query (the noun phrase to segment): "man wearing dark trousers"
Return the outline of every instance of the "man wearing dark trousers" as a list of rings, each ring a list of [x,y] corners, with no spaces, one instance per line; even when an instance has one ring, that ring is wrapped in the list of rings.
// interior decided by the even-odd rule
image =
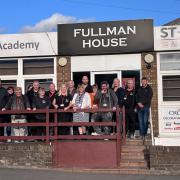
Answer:
[[[143,140],[144,140],[146,135],[147,135],[148,126],[149,112],[150,107],[152,98],[153,96],[153,91],[151,87],[148,83],[148,81],[146,77],[143,77],[141,80],[142,86],[138,89],[136,97],[137,104],[138,106],[138,110],[137,108],[138,114],[139,124],[140,134]]]
[[[27,95],[29,102],[31,110],[33,108],[33,104],[34,98],[38,96],[39,90],[40,88],[38,79],[37,81],[36,79],[33,83],[33,88],[32,86],[31,90],[27,91],[26,95]],[[30,122],[36,122],[35,117],[35,115],[33,114],[28,114],[27,117],[27,121]],[[35,134],[36,128],[34,127],[28,127],[28,134],[31,135]]]
[[[134,138],[135,129],[136,115],[135,109],[136,107],[136,98],[134,86],[133,80],[128,80],[127,84],[127,88],[125,90],[125,95],[123,99],[123,103],[125,107],[125,111],[126,125],[126,134],[128,138]]]

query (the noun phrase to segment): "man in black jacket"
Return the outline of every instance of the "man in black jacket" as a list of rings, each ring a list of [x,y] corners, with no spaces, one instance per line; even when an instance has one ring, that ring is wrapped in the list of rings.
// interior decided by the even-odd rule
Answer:
[[[137,93],[136,99],[138,107],[138,115],[139,123],[140,135],[142,136],[143,140],[147,134],[148,127],[149,111],[151,103],[152,97],[153,97],[153,93],[152,89],[148,83],[148,81],[146,77],[143,77],[141,81],[142,85],[138,90]]]
[[[8,95],[7,91],[3,86],[2,88],[1,78],[0,80],[0,110],[2,110],[5,106],[8,100]],[[4,121],[6,117],[6,115],[0,115],[0,123],[4,122]],[[2,127],[0,127],[0,136],[3,136],[4,134],[4,128]]]
[[[136,98],[134,86],[133,80],[128,80],[127,84],[127,88],[125,90],[125,94],[123,99],[123,103],[125,107],[125,111],[126,125],[126,131],[127,137],[132,138],[134,138],[135,127],[136,119],[136,114],[135,110],[136,106]]]
[[[28,98],[31,110],[33,108],[33,104],[34,98],[38,96],[40,86],[39,85],[39,81],[37,80],[36,79],[33,83],[32,87],[31,89],[27,91],[26,95]],[[36,122],[36,120],[34,114],[28,114],[27,119],[28,122]],[[29,135],[35,134],[36,128],[34,127],[28,127],[28,131]]]

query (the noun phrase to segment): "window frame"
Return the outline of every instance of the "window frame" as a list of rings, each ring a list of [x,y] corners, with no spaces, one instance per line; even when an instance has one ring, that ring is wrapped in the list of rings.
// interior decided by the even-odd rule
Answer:
[[[161,61],[160,56],[162,54],[178,53],[180,53],[180,52],[159,52],[161,53],[157,53],[157,78],[158,84],[157,82],[158,86],[158,101],[160,105],[169,105],[173,104],[173,105],[175,104],[180,105],[180,101],[164,101],[163,98],[163,76],[175,76],[180,75],[180,70],[175,70],[161,71],[160,68],[160,59]]]
[[[27,61],[30,60],[36,60],[37,58],[37,62],[39,60],[52,59],[53,61],[53,66],[50,67],[54,67],[55,65],[55,63],[54,58],[50,57],[38,57],[34,58],[22,58],[22,72],[23,76],[27,75],[28,76],[33,74],[24,74],[24,66],[25,68],[24,63],[27,59]],[[30,68],[34,68],[33,67],[35,68],[38,67],[38,68],[42,66],[30,66]],[[55,72],[54,68],[53,70],[53,73],[48,73],[49,76],[50,75],[55,73]],[[43,73],[39,74],[34,74],[37,75],[48,75],[46,74],[41,74]],[[46,64],[44,67],[49,67],[50,65],[47,66]]]
[[[52,79],[53,83],[55,83],[55,86],[57,86],[57,62],[56,64],[57,57],[55,56],[51,56],[47,57],[32,57],[16,58],[11,58],[11,60],[17,60],[18,62],[18,74],[16,75],[2,75],[0,76],[2,80],[16,80],[17,84],[17,86],[18,86],[22,87],[22,91],[24,94],[26,90],[25,89],[25,80],[32,79],[36,80],[39,79]],[[27,75],[23,75],[23,60],[30,59],[50,59],[51,57],[54,61],[54,67],[53,72],[55,73],[51,74],[39,74]],[[5,59],[3,58],[1,59],[0,57],[0,61]]]
[[[17,61],[17,68],[17,74],[7,75],[0,75],[0,76],[4,77],[9,76],[7,77],[14,76],[18,76],[18,58],[10,58],[6,59],[2,58],[1,60],[0,58],[0,61]],[[9,68],[10,69],[16,69],[16,68],[10,67],[12,68]],[[8,68],[8,67],[5,68],[8,69]],[[4,69],[2,68],[0,68],[0,69]]]

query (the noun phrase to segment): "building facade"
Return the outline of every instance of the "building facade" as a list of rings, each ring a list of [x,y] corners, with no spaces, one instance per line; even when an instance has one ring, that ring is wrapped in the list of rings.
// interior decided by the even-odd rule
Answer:
[[[154,48],[157,53],[157,81],[158,87],[157,85],[158,93],[158,112],[159,110],[158,117],[159,135],[155,139],[155,145],[180,146],[180,32],[180,26],[162,26],[160,27],[154,27],[154,36],[155,44]]]
[[[114,78],[119,78],[123,87],[128,79],[133,79],[137,88],[140,84],[141,77],[146,76],[149,80],[149,82],[153,89],[154,95],[152,100],[151,113],[150,119],[152,140],[154,145],[170,146],[180,146],[180,53],[180,26],[171,26],[153,27],[153,20],[138,20],[136,21],[121,21],[97,23],[85,23],[65,25],[59,25],[58,32],[46,33],[13,34],[11,35],[0,35],[0,76],[4,87],[13,86],[21,86],[25,94],[29,84],[35,80],[39,80],[40,85],[48,89],[48,84],[54,82],[57,88],[62,82],[66,82],[73,79],[76,85],[80,82],[83,75],[88,75],[91,84],[97,83],[98,85],[103,80],[107,80],[111,86]]]

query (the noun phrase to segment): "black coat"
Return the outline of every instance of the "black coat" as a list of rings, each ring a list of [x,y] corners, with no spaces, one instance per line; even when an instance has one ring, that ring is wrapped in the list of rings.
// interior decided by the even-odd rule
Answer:
[[[92,86],[88,84],[85,89],[85,92],[92,93],[93,91],[93,90]]]
[[[0,109],[4,108],[6,104],[8,101],[8,93],[6,89],[2,87],[0,87]]]
[[[145,88],[141,86],[137,91],[136,97],[136,101],[137,103],[141,103],[146,107],[150,107],[151,103],[151,100],[153,96],[153,91],[150,85],[147,85]]]
[[[34,97],[32,106],[34,107],[32,108],[40,109],[44,109],[49,108],[50,104],[50,102],[47,96],[46,96],[42,98],[41,99],[38,95],[37,97]],[[38,120],[45,120],[46,118],[46,117],[45,113],[41,114],[35,114],[35,118]]]
[[[122,107],[123,105],[123,99],[125,94],[125,90],[123,88],[119,87],[116,91],[115,93],[118,99],[118,103],[119,107]]]
[[[38,92],[34,92],[34,91],[33,87],[30,91],[27,91],[26,95],[27,95],[30,105],[31,109],[33,106],[33,99],[38,96]]]
[[[126,110],[129,109],[130,110],[134,110],[136,106],[136,97],[135,90],[134,89],[130,91],[129,92],[126,88],[125,93],[125,95],[123,99],[123,105],[125,106]]]
[[[47,91],[45,95],[48,97],[50,105],[50,109],[54,109],[54,105],[53,107],[52,103],[55,97],[58,92],[56,90],[54,94],[51,94],[50,91]]]

